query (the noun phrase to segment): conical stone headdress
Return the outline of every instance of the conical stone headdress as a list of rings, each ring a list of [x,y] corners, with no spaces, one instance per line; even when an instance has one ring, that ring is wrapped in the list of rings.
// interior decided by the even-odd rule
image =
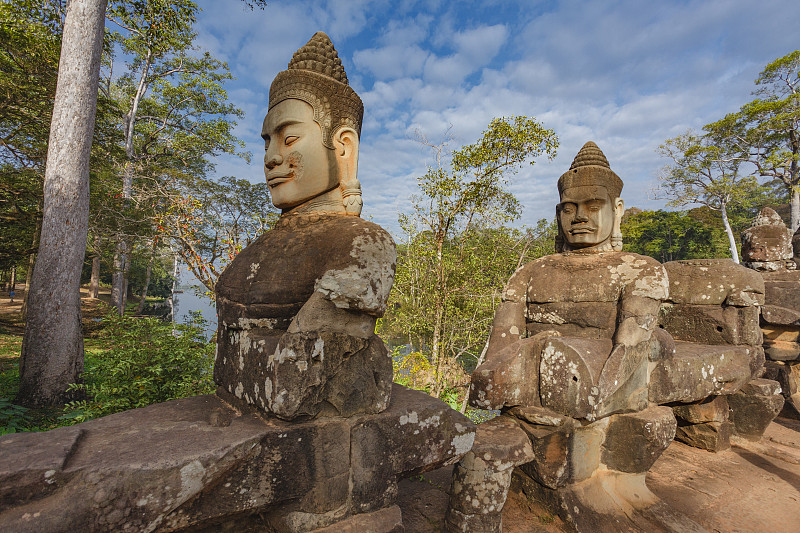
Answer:
[[[569,170],[560,177],[558,181],[559,196],[566,189],[581,186],[605,186],[612,198],[620,197],[623,183],[619,176],[611,170],[607,158],[594,142],[590,141],[583,146],[574,159]]]
[[[286,70],[279,73],[272,82],[269,95],[269,109],[286,99],[299,99],[311,105],[314,111],[314,120],[322,127],[323,143],[329,148],[333,148],[332,135],[342,126],[352,127],[360,135],[363,112],[363,104],[360,98],[350,86],[340,59],[328,35],[323,32],[317,32],[308,42],[295,53]]]

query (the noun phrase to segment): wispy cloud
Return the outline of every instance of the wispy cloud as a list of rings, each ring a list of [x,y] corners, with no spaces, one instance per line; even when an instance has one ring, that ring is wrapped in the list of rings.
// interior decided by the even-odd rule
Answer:
[[[637,0],[595,2],[588,0],[533,1],[493,0],[457,2],[425,1],[356,0],[271,2],[264,11],[250,11],[234,2],[202,0],[197,42],[229,63],[237,80],[230,86],[231,99],[247,113],[237,129],[255,155],[253,166],[228,157],[218,162],[218,173],[262,180],[260,157],[263,146],[257,134],[266,109],[269,83],[287,64],[295,50],[320,29],[331,35],[352,83],[365,102],[366,114],[362,135],[359,176],[364,188],[365,216],[397,232],[397,213],[409,210],[409,198],[431,157],[412,138],[417,129],[434,139],[450,127],[457,143],[474,142],[492,117],[524,114],[536,117],[560,136],[561,146],[557,159],[523,168],[513,179],[512,190],[526,206],[521,223],[534,224],[537,219],[552,217],[556,199],[555,182],[587,139],[597,141],[624,182],[626,205],[657,209],[665,204],[648,198],[648,190],[663,162],[654,150],[666,139],[716,119],[751,99],[752,81],[766,63],[797,48],[796,32],[781,29],[774,20],[800,21],[800,2],[789,0],[679,0],[650,3]]]

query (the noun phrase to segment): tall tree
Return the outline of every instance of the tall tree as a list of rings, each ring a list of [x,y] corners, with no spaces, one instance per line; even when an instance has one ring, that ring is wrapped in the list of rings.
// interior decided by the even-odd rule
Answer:
[[[738,152],[741,158],[755,165],[760,176],[781,181],[789,196],[791,209],[790,226],[792,233],[800,226],[800,49],[769,63],[754,82],[759,88],[753,93],[759,97],[743,106],[738,112],[729,114],[721,120],[704,127],[709,133],[730,132],[726,136],[730,147]]]
[[[20,367],[20,388],[17,401],[24,405],[47,405],[63,402],[69,384],[77,382],[83,369],[83,339],[80,320],[80,273],[85,253],[88,223],[89,189],[89,161],[94,128],[106,4],[106,0],[72,0],[67,7],[60,57],[58,78],[50,132],[44,186],[44,209],[39,250],[32,277]]]
[[[444,355],[442,342],[448,310],[448,298],[460,284],[448,275],[449,249],[455,254],[462,253],[472,229],[498,225],[516,219],[519,214],[519,203],[507,189],[509,176],[517,171],[526,160],[533,164],[536,157],[545,154],[552,159],[555,155],[558,143],[556,134],[532,118],[518,116],[493,119],[479,141],[452,152],[449,163],[446,159],[445,145],[434,145],[422,139],[423,143],[434,150],[435,162],[418,181],[421,194],[412,199],[412,212],[401,217],[401,224],[410,236],[429,231],[432,258],[431,271],[436,278],[431,289],[432,329],[430,353],[435,373],[433,394],[437,396],[441,392]]]
[[[226,64],[215,59],[208,53],[197,53],[193,48],[195,16],[198,8],[192,0],[128,0],[113,5],[108,17],[122,28],[125,35],[119,37],[124,52],[132,57],[127,73],[122,76],[116,88],[125,104],[123,121],[125,156],[122,168],[122,197],[126,207],[142,207],[133,199],[139,192],[133,180],[170,179],[176,172],[202,179],[205,172],[212,167],[206,156],[224,153],[236,154],[236,149],[244,145],[232,134],[235,117],[242,117],[242,111],[228,103],[223,83],[232,77]],[[126,286],[125,274],[129,264],[130,235],[126,236],[122,230],[118,243],[112,297],[120,313],[124,309]]]
[[[689,132],[685,134],[668,140],[658,148],[661,155],[672,160],[662,171],[659,177],[660,185],[659,193],[662,197],[671,199],[668,206],[683,206],[689,204],[701,204],[720,213],[724,230],[728,238],[731,257],[735,263],[739,262],[738,248],[727,213],[731,204],[741,204],[760,193],[761,187],[754,176],[744,176],[740,173],[741,157],[736,151],[731,149],[726,140],[730,137],[722,135],[718,132],[701,135]]]

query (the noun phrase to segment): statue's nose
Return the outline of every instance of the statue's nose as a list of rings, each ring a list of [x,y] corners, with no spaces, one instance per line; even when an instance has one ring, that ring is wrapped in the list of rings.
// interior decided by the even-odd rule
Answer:
[[[271,155],[266,153],[265,157],[265,165],[269,170],[279,165],[284,161],[280,154],[275,153]]]

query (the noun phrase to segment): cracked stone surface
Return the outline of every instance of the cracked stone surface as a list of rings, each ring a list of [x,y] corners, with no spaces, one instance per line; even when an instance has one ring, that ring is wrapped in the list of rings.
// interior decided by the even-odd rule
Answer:
[[[467,418],[427,394],[395,385],[390,406],[380,414],[290,422],[260,416],[256,408],[240,413],[214,394],[187,398],[124,412],[49,432],[12,434],[0,437],[0,531],[68,533],[80,532],[202,531],[259,531],[304,532],[331,525],[352,515],[391,508],[397,495],[397,479],[457,462],[472,446],[476,427]],[[372,519],[388,526],[379,531],[398,531],[391,526],[397,512],[386,512],[349,522],[355,527]]]
[[[716,454],[688,446],[674,441],[656,462],[647,475],[647,485],[663,502],[705,528],[708,532],[754,532],[797,533],[800,522],[800,422],[780,417],[769,426],[761,443],[734,440],[732,449]],[[450,483],[452,466],[400,482],[398,502],[402,510],[406,531],[417,533],[436,533],[440,531],[448,499],[447,492]],[[503,533],[572,533],[573,529],[545,508],[541,502],[529,499],[511,490],[503,510]]]

